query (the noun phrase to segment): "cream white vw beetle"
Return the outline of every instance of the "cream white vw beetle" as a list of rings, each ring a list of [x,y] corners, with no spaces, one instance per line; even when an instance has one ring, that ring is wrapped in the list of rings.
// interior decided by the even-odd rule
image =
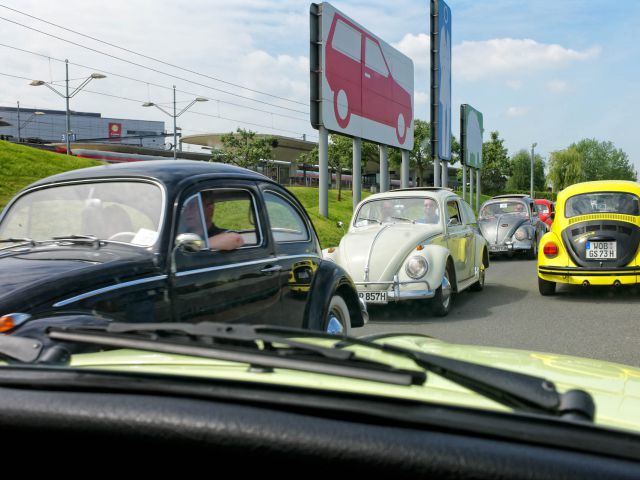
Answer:
[[[444,317],[450,311],[452,294],[466,289],[483,290],[485,271],[489,264],[487,243],[478,230],[475,216],[470,206],[451,190],[438,188],[413,188],[393,191],[372,195],[358,205],[347,232],[337,247],[323,250],[324,258],[334,261],[348,272],[354,281],[360,296],[365,302],[382,304],[407,300],[432,299],[434,314]]]

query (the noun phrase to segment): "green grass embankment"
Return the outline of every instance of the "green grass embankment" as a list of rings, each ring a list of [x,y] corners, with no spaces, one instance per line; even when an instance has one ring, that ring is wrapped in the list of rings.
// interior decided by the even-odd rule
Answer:
[[[0,209],[2,209],[17,192],[26,186],[42,178],[69,170],[94,166],[103,164],[102,162],[54,153],[5,141],[0,141]]]

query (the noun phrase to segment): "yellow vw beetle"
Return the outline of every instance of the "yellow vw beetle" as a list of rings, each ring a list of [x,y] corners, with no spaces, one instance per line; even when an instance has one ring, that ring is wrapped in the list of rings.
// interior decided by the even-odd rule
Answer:
[[[554,295],[557,283],[579,285],[612,285],[635,284],[640,282],[640,256],[638,250],[640,239],[640,184],[630,181],[597,181],[575,184],[558,193],[555,217],[551,230],[541,238],[538,259],[538,276],[539,290],[542,295]]]

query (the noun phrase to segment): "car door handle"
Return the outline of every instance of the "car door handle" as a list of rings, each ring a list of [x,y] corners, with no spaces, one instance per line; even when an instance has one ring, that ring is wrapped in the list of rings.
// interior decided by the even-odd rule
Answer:
[[[367,72],[365,72],[364,75],[365,77],[370,79],[371,78],[371,74]]]
[[[275,273],[280,271],[284,268],[280,265],[274,265],[272,266],[268,266],[261,270],[261,273],[266,274]]]

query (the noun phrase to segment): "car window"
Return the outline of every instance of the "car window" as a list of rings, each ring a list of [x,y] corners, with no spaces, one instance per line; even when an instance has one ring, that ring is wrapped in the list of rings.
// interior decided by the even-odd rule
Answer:
[[[58,186],[32,191],[19,198],[7,212],[0,226],[0,238],[31,238],[35,240],[48,240],[54,237],[77,235],[90,235],[102,240],[110,240],[140,246],[152,246],[159,236],[162,214],[163,197],[162,190],[155,184],[139,182],[110,182],[91,182]]]
[[[438,203],[436,199],[429,197],[425,198],[421,197],[403,197],[401,198],[383,198],[369,201],[362,204],[354,220],[354,227],[361,227],[371,225],[379,225],[385,223],[400,223],[435,224],[440,223],[440,219]]]
[[[227,233],[238,233],[242,238],[242,248],[252,247],[261,244],[260,230],[256,225],[256,213],[255,202],[251,193],[241,189],[206,189],[190,197],[185,201],[180,213],[179,220],[178,233],[194,233],[206,239],[207,248],[214,249],[211,244],[215,236]]]
[[[337,21],[331,46],[336,50],[350,57],[356,61],[361,62],[361,34],[357,31],[342,21]]]
[[[619,192],[597,192],[572,196],[567,201],[565,205],[565,216],[568,218],[579,215],[602,213],[616,213],[636,216],[640,215],[639,200],[637,196],[629,193]]]
[[[447,201],[447,207],[448,221],[450,225],[457,225],[462,223],[459,209],[458,204],[455,200]]]
[[[474,213],[472,209],[469,205],[469,204],[464,201],[460,201],[459,204],[461,208],[463,215],[463,223],[468,224],[476,224],[476,218]]]
[[[296,241],[305,241],[309,240],[309,232],[305,222],[296,208],[287,200],[278,194],[266,191],[264,197],[274,240],[277,243]]]
[[[386,77],[389,73],[380,47],[377,43],[368,38],[367,37],[365,45],[365,63],[367,67]]]
[[[508,214],[517,215],[525,217],[528,217],[529,213],[526,204],[520,201],[508,200],[496,200],[484,205],[481,209],[479,216],[481,218],[495,217],[495,216]]]

